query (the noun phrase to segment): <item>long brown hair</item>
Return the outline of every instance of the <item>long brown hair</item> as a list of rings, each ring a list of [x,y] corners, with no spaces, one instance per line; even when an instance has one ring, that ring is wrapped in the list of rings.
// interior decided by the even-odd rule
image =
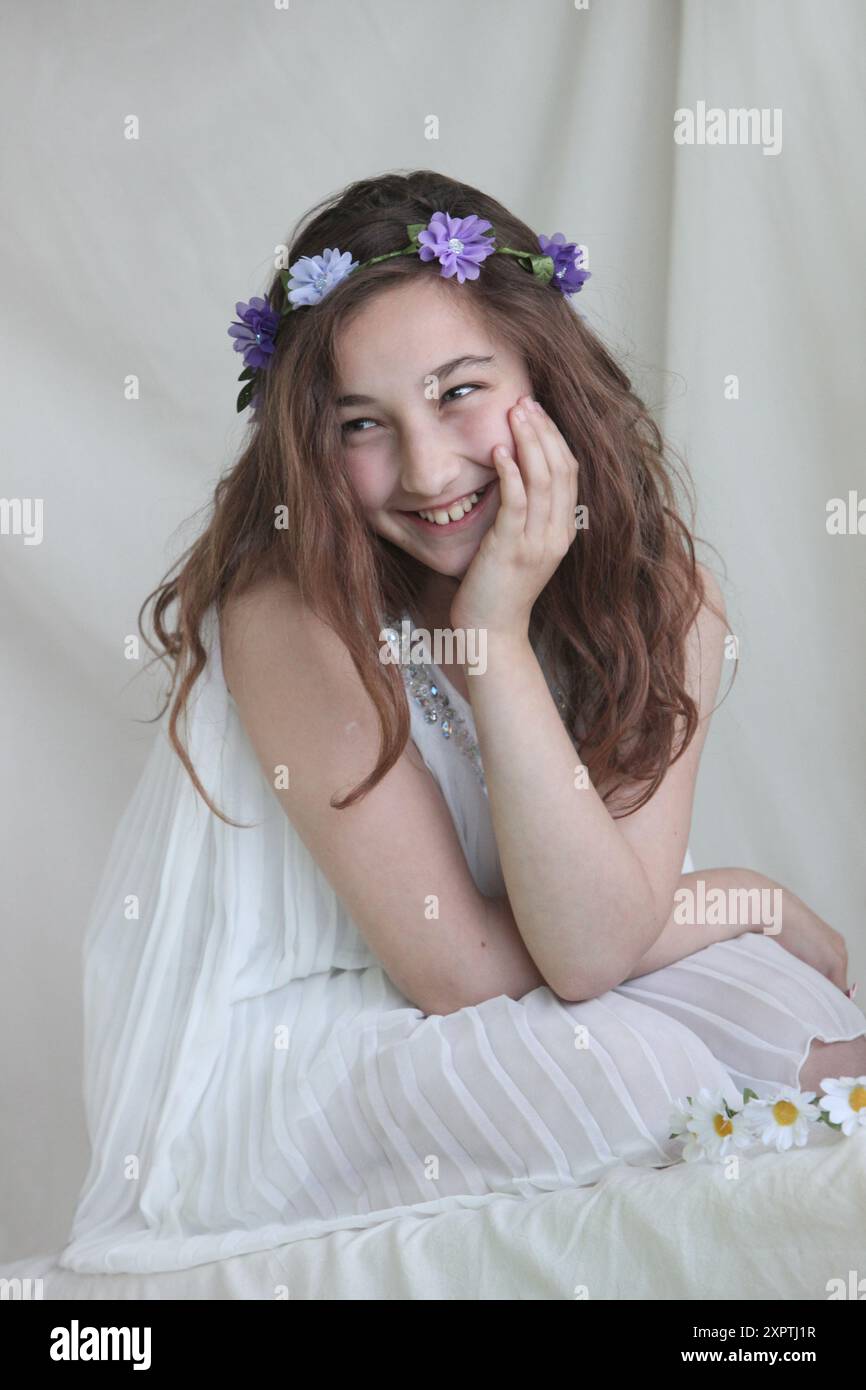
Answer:
[[[605,801],[630,781],[648,782],[646,790],[623,813],[629,815],[647,802],[696,731],[699,713],[685,686],[685,636],[706,597],[692,535],[696,505],[689,479],[689,525],[680,518],[669,449],[625,373],[567,298],[531,275],[510,255],[492,255],[475,281],[440,280],[472,305],[488,330],[524,357],[533,391],[579,460],[579,499],[590,517],[534,605],[529,636],[553,653],[573,734],[581,727],[580,753],[595,787],[607,786]],[[237,826],[211,802],[177,733],[178,722],[208,656],[200,631],[205,611],[268,574],[290,578],[304,602],[341,637],[379,714],[382,739],[380,760],[363,781],[333,807],[344,810],[374,787],[402,755],[411,727],[402,674],[378,658],[383,615],[411,611],[427,572],[419,562],[368,527],[342,460],[340,425],[335,405],[335,337],[349,314],[386,289],[439,268],[403,255],[352,273],[315,306],[282,317],[274,357],[264,374],[248,444],[216,486],[208,526],[143,602],[137,621],[144,641],[171,670],[171,686],[157,720],[171,703],[169,737],[197,789],[215,815]],[[406,246],[408,224],[427,223],[435,210],[489,219],[499,245],[538,253],[538,238],[528,226],[484,192],[433,171],[365,178],[313,208],[299,224],[289,247],[288,263],[331,247],[349,249],[357,262]],[[284,308],[285,293],[278,270],[264,296],[278,313]],[[147,638],[142,619],[150,601],[157,647]],[[680,747],[673,751],[679,721],[683,721]],[[176,602],[173,626],[166,616]]]

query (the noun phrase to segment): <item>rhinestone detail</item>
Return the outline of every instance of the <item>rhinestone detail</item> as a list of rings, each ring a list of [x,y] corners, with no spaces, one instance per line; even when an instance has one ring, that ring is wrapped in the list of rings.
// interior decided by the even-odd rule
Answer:
[[[423,713],[427,723],[438,726],[443,738],[454,742],[471,764],[486,796],[487,789],[479,747],[472,728],[466,719],[453,704],[447,692],[442,687],[431,663],[398,663],[408,691]],[[565,720],[568,705],[560,687],[548,679],[548,684],[556,702],[561,718]],[[385,640],[399,645],[400,635],[394,620],[386,620]]]

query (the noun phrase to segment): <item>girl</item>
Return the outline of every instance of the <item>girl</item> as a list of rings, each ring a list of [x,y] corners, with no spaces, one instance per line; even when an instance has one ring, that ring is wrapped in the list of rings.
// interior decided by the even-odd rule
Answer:
[[[788,1086],[798,1116],[804,1090],[845,1073],[849,1112],[866,1068],[866,1020],[847,995],[845,942],[791,893],[749,869],[693,871],[687,845],[697,768],[719,686],[726,628],[721,594],[679,516],[661,436],[622,372],[570,302],[588,277],[575,242],[540,236],[480,190],[425,171],[363,180],[308,215],[263,299],[240,304],[230,332],[244,361],[239,407],[255,410],[249,445],[217,489],[209,527],[154,595],[153,626],[172,675],[168,737],[159,739],[117,833],[86,940],[86,1097],[93,1156],[62,1265],[88,1271],[173,1269],[391,1217],[594,1183],[615,1163],[661,1168],[681,1157],[670,1131],[672,1105],[704,1087],[733,1106],[746,1086],[762,1098]],[[432,650],[423,636],[476,636],[480,651]],[[744,910],[713,916],[698,909],[714,889]]]

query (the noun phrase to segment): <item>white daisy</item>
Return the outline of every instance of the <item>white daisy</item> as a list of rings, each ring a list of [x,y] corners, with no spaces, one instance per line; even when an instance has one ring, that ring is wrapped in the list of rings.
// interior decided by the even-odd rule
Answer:
[[[866,1127],[866,1075],[857,1077],[844,1076],[837,1078],[824,1078],[819,1082],[826,1094],[820,1098],[818,1104],[826,1113],[831,1123],[841,1125],[842,1132],[847,1136],[851,1136],[858,1127]]]
[[[774,1144],[778,1153],[793,1146],[803,1146],[808,1142],[809,1126],[819,1120],[820,1114],[814,1103],[816,1093],[812,1091],[803,1092],[792,1086],[782,1085],[772,1098],[758,1098],[749,1100],[744,1110],[744,1116],[756,1138],[760,1138],[766,1145]]]
[[[679,1098],[670,1112],[669,1126],[671,1131],[670,1138],[680,1137],[686,1132],[688,1122],[691,1117],[691,1098]]]
[[[754,1137],[742,1111],[729,1113],[722,1092],[711,1092],[703,1086],[691,1106],[691,1113],[686,1122],[687,1139],[683,1151],[683,1159],[688,1162],[704,1157],[711,1159],[724,1159],[733,1147],[744,1147],[754,1142]]]

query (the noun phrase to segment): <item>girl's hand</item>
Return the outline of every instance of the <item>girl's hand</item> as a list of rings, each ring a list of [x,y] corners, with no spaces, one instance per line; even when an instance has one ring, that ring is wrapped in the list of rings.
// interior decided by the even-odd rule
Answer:
[[[789,890],[783,888],[783,903],[780,932],[772,938],[791,953],[811,966],[847,993],[848,952],[844,937],[816,914],[800,899]]]
[[[578,466],[557,427],[537,403],[525,395],[509,412],[512,433],[516,441],[519,465],[501,445],[491,454],[499,477],[500,504],[493,526],[485,533],[451,603],[450,620],[453,628],[472,628],[525,639],[533,605],[575,540]]]

